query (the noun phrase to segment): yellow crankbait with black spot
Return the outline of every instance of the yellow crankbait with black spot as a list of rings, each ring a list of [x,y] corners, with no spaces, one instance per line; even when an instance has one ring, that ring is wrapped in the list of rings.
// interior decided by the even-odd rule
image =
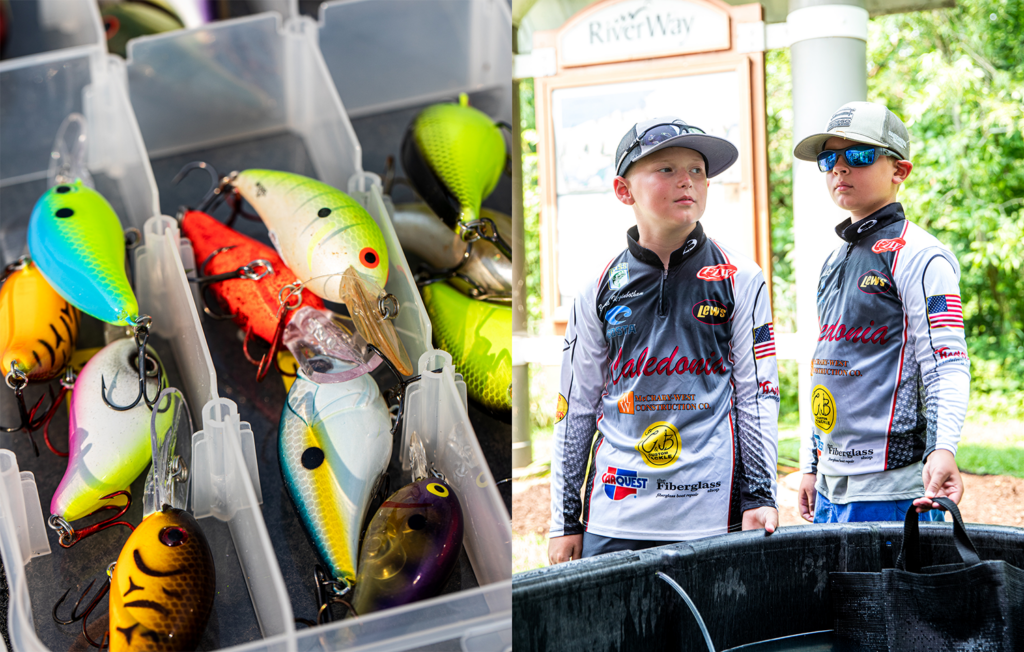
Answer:
[[[4,375],[16,368],[25,374],[30,381],[48,380],[60,374],[73,355],[80,322],[80,313],[55,291],[30,259],[24,258],[11,266],[11,271],[0,287],[0,375]]]
[[[109,638],[111,651],[194,650],[198,645],[211,614],[215,592],[215,568],[209,545],[199,525],[190,513],[164,505],[162,511],[151,514],[137,527],[122,549],[111,577]]]
[[[459,104],[438,104],[427,107],[414,120],[408,129],[403,140],[401,156],[405,173],[416,191],[438,216],[448,225],[461,234],[464,226],[478,220],[482,202],[496,187],[506,164],[506,149],[499,125],[481,111],[468,106],[465,96],[461,96]]]

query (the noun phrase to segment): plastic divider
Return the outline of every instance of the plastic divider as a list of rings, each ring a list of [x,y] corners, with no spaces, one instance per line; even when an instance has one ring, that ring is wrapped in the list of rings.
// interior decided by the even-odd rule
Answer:
[[[20,472],[16,457],[12,451],[0,449],[0,485],[6,493],[6,504],[0,503],[4,508],[4,513],[9,515],[13,523],[13,529],[17,537],[21,554],[21,564],[27,563],[32,558],[49,554],[51,550],[47,536],[45,524],[34,476],[30,471]]]
[[[193,434],[192,443],[192,511],[196,518],[214,516],[223,521],[229,521],[237,510],[237,502],[239,498],[239,480],[234,477],[228,461],[227,442],[230,438],[239,447],[258,505],[263,503],[256,458],[254,440],[250,423],[240,421],[236,404],[226,399],[219,399],[220,403],[212,401],[205,406],[202,412],[203,429]]]

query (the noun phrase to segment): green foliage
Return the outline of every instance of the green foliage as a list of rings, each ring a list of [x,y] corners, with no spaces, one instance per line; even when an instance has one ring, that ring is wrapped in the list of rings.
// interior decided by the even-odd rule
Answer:
[[[792,184],[792,103],[789,50],[784,48],[768,51],[765,63],[767,83],[766,102],[769,167],[769,195],[772,254],[773,316],[776,332],[796,332],[796,293],[794,273]]]
[[[781,399],[778,424],[780,428],[799,426],[799,410],[798,401],[799,391],[798,376],[799,372],[797,360],[778,360],[778,367],[780,395]]]
[[[968,348],[972,361],[972,407],[1005,417],[1020,417],[1024,411],[1024,279],[1021,273],[1021,243],[1024,238],[1024,85],[1024,3],[1019,0],[959,0],[955,9],[885,16],[870,22],[868,99],[884,103],[905,121],[911,134],[914,169],[899,196],[910,217],[952,248],[961,264],[961,290]]]
[[[533,78],[520,81],[520,117],[522,132],[522,141],[525,247],[526,261],[525,265],[526,303],[530,335],[539,335],[542,316],[539,222],[540,190],[538,185],[537,144],[539,138],[535,123],[534,98],[534,87]]]
[[[785,466],[799,466],[799,453],[801,442],[800,438],[788,438],[784,439],[780,439],[778,443],[778,452],[779,464]]]
[[[1024,479],[1024,448],[1018,447],[1000,447],[963,444],[959,446],[956,457],[959,468],[964,472],[975,474],[1006,475]]]

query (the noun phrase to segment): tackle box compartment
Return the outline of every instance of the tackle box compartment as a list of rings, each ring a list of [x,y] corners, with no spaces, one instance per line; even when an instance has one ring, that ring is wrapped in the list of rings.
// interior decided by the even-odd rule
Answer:
[[[226,524],[216,540],[233,543],[242,574],[232,589],[248,588],[242,595],[263,633],[230,648],[238,650],[351,649],[506,649],[511,643],[510,529],[507,512],[494,486],[494,479],[478,443],[450,365],[411,390],[406,431],[416,430],[428,445],[428,456],[452,478],[466,482],[467,551],[473,568],[469,572],[482,586],[460,590],[428,601],[314,629],[296,631],[292,618],[293,576],[283,577],[278,564],[297,565],[273,549],[246,463],[246,455],[231,425],[231,402],[221,399],[205,407],[204,399],[235,388],[218,376],[201,324],[189,297],[186,269],[194,264],[186,241],[179,241],[174,220],[158,218],[145,225],[149,215],[174,215],[178,203],[168,180],[151,176],[149,161],[163,173],[162,163],[200,150],[224,153],[246,160],[264,146],[294,161],[278,169],[299,168],[355,195],[380,223],[391,246],[398,250],[376,179],[362,173],[361,150],[316,47],[316,24],[306,17],[283,21],[277,16],[255,16],[138,40],[130,46],[128,63],[100,52],[92,53],[92,68],[108,66],[130,91],[134,117],[115,110],[91,117],[110,131],[108,145],[121,173],[145,173],[144,183],[131,185],[141,197],[108,197],[127,224],[147,228],[142,277],[155,302],[148,307],[165,324],[197,430],[208,416],[222,459],[217,483],[223,503],[217,507]],[[444,362],[444,355],[431,349],[429,322],[404,260],[395,255],[388,289],[414,310],[404,310],[397,325],[415,366],[421,360],[431,372]],[[22,565],[8,567],[12,583],[11,636],[16,649],[36,649],[40,643],[32,627],[32,610]],[[50,58],[46,74],[68,74],[79,87],[61,102],[75,106],[75,92],[97,93],[82,65]],[[24,177],[40,184],[17,199],[29,208],[45,188],[45,170],[29,169],[7,175],[8,157],[4,152],[0,191],[16,186],[8,178]],[[54,108],[55,125],[27,130],[38,139],[36,149],[48,153],[63,109]],[[0,521],[0,538],[6,560],[16,557],[14,524]],[[258,396],[231,395],[241,412],[258,416]],[[19,234],[0,232],[8,256]],[[149,150],[127,147],[120,141],[137,142],[141,133]],[[261,476],[279,475],[279,469],[260,467]],[[183,192],[195,180],[182,181]],[[247,364],[240,373],[253,373]]]
[[[96,0],[16,0],[7,4],[7,40],[2,49],[3,61],[72,48],[85,48],[94,47],[106,51],[106,37]]]

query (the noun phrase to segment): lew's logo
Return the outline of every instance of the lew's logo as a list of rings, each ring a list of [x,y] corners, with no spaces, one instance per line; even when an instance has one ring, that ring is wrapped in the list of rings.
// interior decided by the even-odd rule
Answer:
[[[863,292],[870,294],[882,294],[888,292],[892,285],[891,280],[882,272],[875,270],[870,270],[861,276],[858,282],[858,288]]]
[[[607,471],[602,476],[601,480],[604,485],[605,493],[609,499],[616,501],[621,500],[626,497],[636,495],[638,490],[647,488],[648,478],[639,476],[637,471],[607,467]]]
[[[629,391],[620,397],[617,403],[619,413],[624,414],[634,414],[634,395],[633,391]]]
[[[877,241],[871,250],[875,253],[880,253],[892,251],[897,251],[907,245],[906,242],[903,238],[895,238],[893,239],[884,239]]]
[[[728,279],[735,275],[739,269],[735,266],[730,264],[720,264],[722,265],[704,267],[696,274],[697,278],[707,281],[719,281]]]
[[[694,305],[692,312],[693,316],[700,322],[711,325],[719,325],[727,323],[730,318],[730,308],[718,301],[711,299],[706,299]]]

